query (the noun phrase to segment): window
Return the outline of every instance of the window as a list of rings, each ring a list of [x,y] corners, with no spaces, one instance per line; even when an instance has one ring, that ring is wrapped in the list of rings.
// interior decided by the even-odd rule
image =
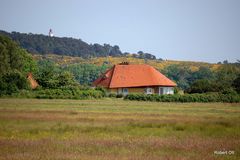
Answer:
[[[118,94],[122,94],[122,88],[118,88],[117,92]]]
[[[164,88],[160,87],[159,89],[159,93],[160,95],[164,94]]]
[[[174,91],[173,87],[169,87],[168,95],[169,94],[174,94]]]
[[[126,95],[128,94],[128,88],[118,88],[117,90],[117,94],[121,94]]]
[[[159,93],[160,95],[165,94],[174,94],[173,87],[159,87]]]
[[[173,89],[173,87],[166,87],[165,89],[165,91],[166,89],[165,94],[174,94]]]
[[[122,91],[123,95],[127,95],[128,93],[128,88],[123,88]]]
[[[153,89],[151,88],[146,88],[145,93],[148,94],[153,94]]]

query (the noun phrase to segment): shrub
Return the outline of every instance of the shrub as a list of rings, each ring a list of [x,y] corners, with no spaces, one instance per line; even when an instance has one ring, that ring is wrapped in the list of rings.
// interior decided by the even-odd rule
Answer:
[[[154,95],[136,94],[130,94],[124,97],[125,100],[131,100],[144,101],[148,101],[167,102],[206,102],[222,102],[235,103],[240,102],[240,95],[238,94],[230,94],[212,93],[207,93],[203,94],[194,94],[176,95]]]
[[[34,92],[30,90],[19,90],[19,92],[15,93],[14,92],[11,96],[13,97],[24,98],[32,98],[36,97],[35,92]]]
[[[101,87],[96,87],[95,90],[100,91],[104,94],[105,97],[107,94],[107,92],[105,88]]]
[[[114,93],[110,93],[109,92],[108,97],[112,98],[116,98],[117,96],[118,95]]]
[[[227,88],[225,89],[224,89],[220,92],[223,94],[237,94],[237,92],[232,88]]]
[[[0,76],[0,95],[6,95],[4,94],[11,95],[12,93],[16,93],[20,91],[18,90],[25,89],[29,89],[29,85],[27,80],[26,77],[24,77],[22,73],[16,70],[10,72]]]
[[[123,98],[123,94],[118,94],[117,93],[116,98]]]
[[[36,98],[41,98],[54,99],[82,99],[101,98],[105,97],[105,94],[101,91],[93,89],[84,90],[77,88],[67,88],[63,87],[65,88],[55,89],[48,89],[38,90],[34,91],[36,96]]]

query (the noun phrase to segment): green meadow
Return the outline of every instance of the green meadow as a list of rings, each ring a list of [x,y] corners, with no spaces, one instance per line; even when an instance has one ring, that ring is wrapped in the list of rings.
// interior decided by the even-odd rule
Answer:
[[[53,160],[58,159],[63,160],[96,159],[100,160],[125,159],[154,160],[156,159],[171,160],[201,160],[205,159],[236,160],[240,159],[240,103],[171,103],[141,102],[107,98],[102,100],[73,100],[11,99],[0,99],[0,160]]]

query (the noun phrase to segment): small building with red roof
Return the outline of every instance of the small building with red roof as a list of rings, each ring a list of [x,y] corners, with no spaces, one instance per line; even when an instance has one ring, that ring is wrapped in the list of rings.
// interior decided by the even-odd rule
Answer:
[[[160,94],[158,95],[166,94],[174,94],[174,88],[176,84],[158,71],[153,67],[149,65],[143,64],[130,64],[126,62],[124,62],[113,66],[113,67],[106,71],[106,72],[93,82],[93,86],[97,87],[98,86],[104,87],[105,88],[111,93],[123,94],[124,95],[131,93]]]
[[[27,78],[29,82],[31,89],[36,89],[39,85],[37,82],[33,77],[32,73],[28,73]]]

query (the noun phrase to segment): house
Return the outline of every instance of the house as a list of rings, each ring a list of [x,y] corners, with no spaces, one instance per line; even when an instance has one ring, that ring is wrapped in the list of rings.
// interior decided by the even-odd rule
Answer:
[[[158,95],[167,94],[173,94],[174,92],[174,88],[176,84],[158,71],[153,67],[145,64],[130,64],[126,62],[124,62],[113,66],[113,67],[108,70],[101,76],[93,82],[93,86],[98,87],[96,86],[100,86],[106,88],[110,93],[114,93],[126,95],[129,93],[135,93],[156,94],[160,94]]]
[[[32,73],[28,73],[27,78],[29,82],[31,89],[34,89],[38,87],[39,85],[35,79],[33,77]]]

